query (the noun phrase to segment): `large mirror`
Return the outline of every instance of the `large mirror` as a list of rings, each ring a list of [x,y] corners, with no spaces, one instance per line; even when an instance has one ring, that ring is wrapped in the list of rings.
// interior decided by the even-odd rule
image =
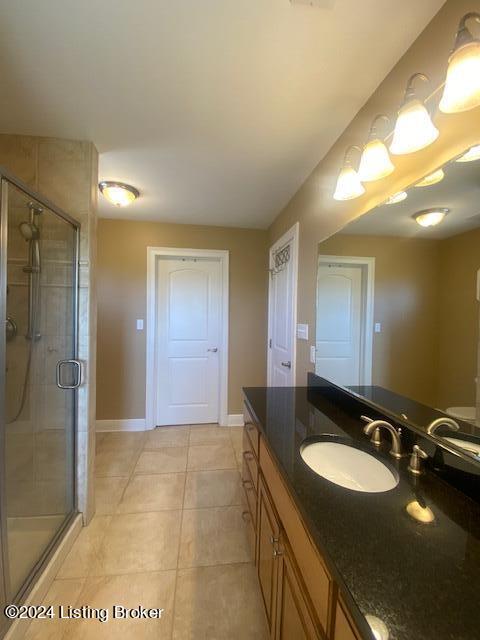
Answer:
[[[354,392],[425,429],[436,417],[447,416],[456,421],[461,428],[456,432],[454,424],[441,425],[432,432],[447,445],[480,461],[480,421],[478,411],[480,400],[479,367],[480,285],[480,146],[453,160],[406,191],[395,195],[382,205],[352,222],[335,235],[319,244],[317,282],[316,356],[315,370],[318,375]]]

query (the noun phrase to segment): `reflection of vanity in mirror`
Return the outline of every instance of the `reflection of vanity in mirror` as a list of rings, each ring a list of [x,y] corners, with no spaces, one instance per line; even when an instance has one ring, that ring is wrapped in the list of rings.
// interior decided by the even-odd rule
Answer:
[[[455,423],[439,425],[432,435],[447,448],[480,460],[480,438],[478,366],[480,309],[480,148],[475,159],[475,153],[455,159],[430,176],[349,224],[337,234],[319,245],[317,288],[316,353],[315,373],[360,396],[372,405],[382,408],[424,431],[433,420],[443,416],[453,419],[460,427],[457,432]]]

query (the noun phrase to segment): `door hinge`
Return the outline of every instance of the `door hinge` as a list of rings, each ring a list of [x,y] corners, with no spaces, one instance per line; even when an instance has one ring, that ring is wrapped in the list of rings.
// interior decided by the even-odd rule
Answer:
[[[271,350],[272,346],[272,339],[269,339],[269,347]]]

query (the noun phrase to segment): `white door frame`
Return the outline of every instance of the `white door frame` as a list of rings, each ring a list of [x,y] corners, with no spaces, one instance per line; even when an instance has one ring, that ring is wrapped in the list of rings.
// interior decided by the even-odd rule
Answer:
[[[342,256],[328,255],[318,255],[318,265],[326,263],[328,264],[333,262],[343,266],[360,265],[365,269],[366,276],[365,281],[365,287],[362,286],[362,316],[363,314],[361,345],[361,363],[362,385],[372,385],[373,343],[374,303],[375,267],[375,257],[369,257]],[[317,286],[316,290],[318,293],[318,275],[319,269],[317,269]]]
[[[229,250],[215,250],[154,247],[147,247],[147,307],[146,342],[146,430],[154,429],[156,425],[157,405],[157,324],[156,319],[157,275],[156,264],[160,256],[214,258],[220,261],[222,272],[221,295],[221,348],[219,362],[219,425],[228,426],[228,368],[229,360],[228,356],[229,336]]]
[[[299,222],[297,222],[269,248],[269,269],[273,268],[274,252],[291,240],[292,252],[290,257],[293,267],[293,290],[291,315],[292,321],[292,371],[293,387],[296,383],[296,361],[297,347],[296,343],[297,321],[297,306],[298,272],[299,240]],[[268,324],[267,347],[267,386],[271,386],[271,373],[272,361],[270,343],[272,328],[272,278],[270,274],[269,279],[268,304]]]

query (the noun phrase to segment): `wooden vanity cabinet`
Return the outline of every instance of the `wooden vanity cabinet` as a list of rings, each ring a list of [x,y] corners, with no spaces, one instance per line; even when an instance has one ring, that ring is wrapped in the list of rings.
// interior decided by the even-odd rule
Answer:
[[[245,405],[245,425],[243,437],[243,460],[242,475],[248,518],[254,525],[253,534],[257,572],[272,640],[360,640],[345,606],[338,596],[338,590],[313,542],[280,474],[266,443]]]

